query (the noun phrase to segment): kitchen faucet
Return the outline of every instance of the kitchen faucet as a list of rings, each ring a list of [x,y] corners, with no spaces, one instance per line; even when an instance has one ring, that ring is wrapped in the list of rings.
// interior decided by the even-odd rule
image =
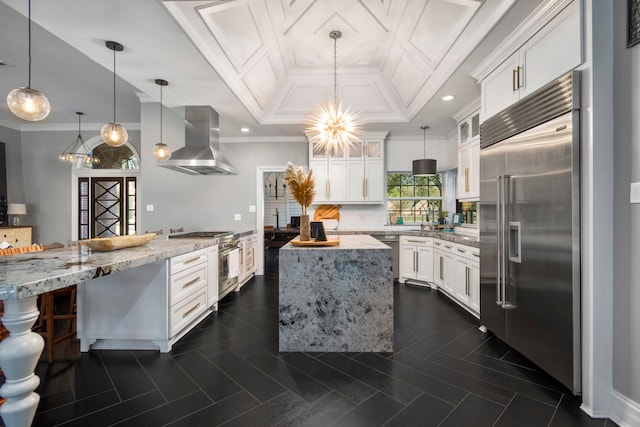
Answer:
[[[421,227],[421,231],[425,231],[425,228],[426,230],[428,226],[426,222],[428,219],[429,213],[429,209],[422,208],[421,211],[424,215],[425,219],[421,222],[420,227]],[[431,229],[432,228],[427,229],[430,231]]]

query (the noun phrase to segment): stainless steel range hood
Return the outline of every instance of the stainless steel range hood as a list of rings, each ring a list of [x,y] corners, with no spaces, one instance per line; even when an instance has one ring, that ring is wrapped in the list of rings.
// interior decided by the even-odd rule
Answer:
[[[185,106],[185,146],[172,153],[171,158],[163,162],[159,162],[158,166],[193,175],[228,174],[238,174],[238,170],[224,159],[219,150],[219,114],[209,106]]]

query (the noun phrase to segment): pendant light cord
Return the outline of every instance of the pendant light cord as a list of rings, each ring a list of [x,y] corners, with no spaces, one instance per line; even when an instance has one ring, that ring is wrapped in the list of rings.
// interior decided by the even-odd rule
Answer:
[[[425,126],[421,126],[421,128],[423,131],[423,159],[426,159],[426,130],[430,128],[429,127],[428,125],[423,125]]]
[[[30,88],[31,86],[31,0],[29,0],[28,3],[28,83],[27,87]]]
[[[78,115],[78,127],[79,131],[78,135],[78,139],[82,140],[81,133],[81,114],[77,113]]]
[[[334,37],[334,67],[334,103],[337,107],[337,38],[339,37]]]
[[[160,119],[161,124],[160,135],[160,142],[162,145],[163,141],[163,86],[161,83],[160,88]]]
[[[116,121],[116,50],[114,47],[113,54],[113,118],[114,116],[113,122],[115,125]]]

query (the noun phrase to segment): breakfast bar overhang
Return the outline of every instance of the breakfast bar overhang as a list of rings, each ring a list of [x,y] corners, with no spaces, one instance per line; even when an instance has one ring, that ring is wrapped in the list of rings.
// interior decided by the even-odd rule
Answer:
[[[393,352],[393,288],[391,248],[368,235],[341,235],[339,246],[301,247],[288,243],[279,250],[279,352],[317,351],[322,352]]]

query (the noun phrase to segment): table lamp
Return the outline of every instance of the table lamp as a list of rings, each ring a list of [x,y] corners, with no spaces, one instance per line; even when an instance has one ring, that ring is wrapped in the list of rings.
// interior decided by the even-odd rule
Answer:
[[[13,215],[12,222],[12,226],[20,226],[20,215],[27,215],[26,204],[16,203],[9,203],[7,211],[7,215]]]

